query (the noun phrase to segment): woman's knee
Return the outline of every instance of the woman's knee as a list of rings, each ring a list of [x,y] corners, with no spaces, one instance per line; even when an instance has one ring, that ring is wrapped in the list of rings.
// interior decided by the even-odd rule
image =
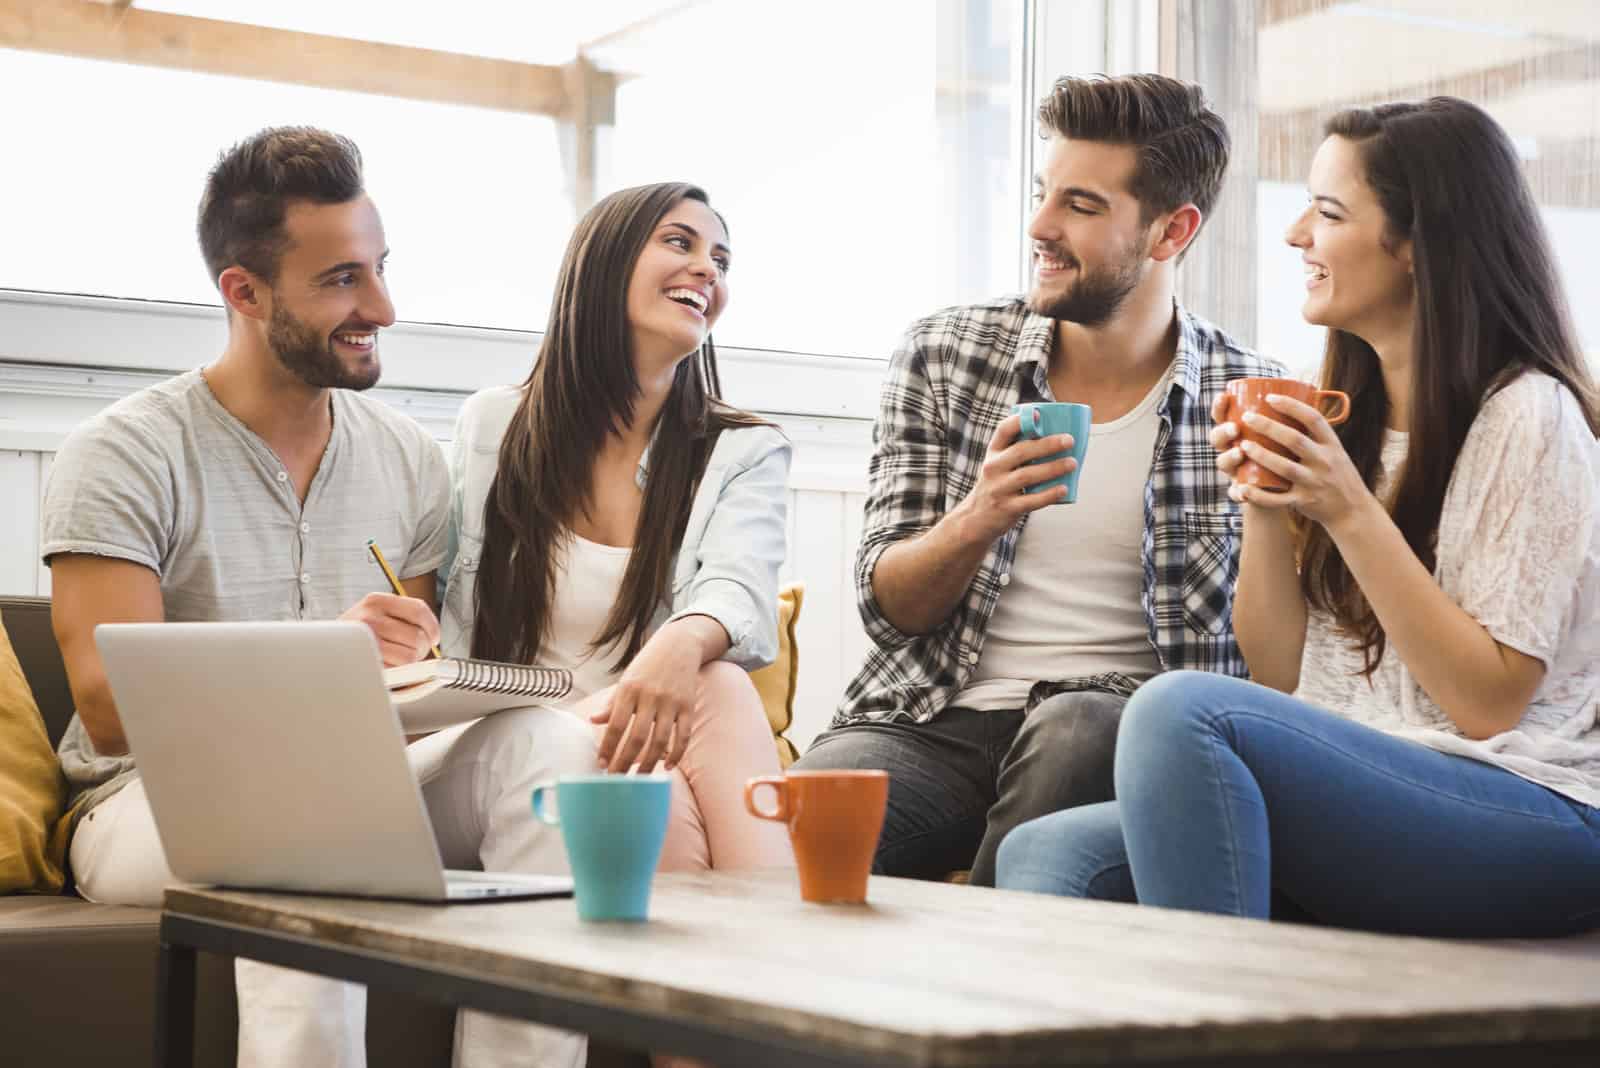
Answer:
[[[1229,704],[1227,690],[1251,684],[1235,678],[1203,672],[1183,670],[1164,673],[1143,684],[1129,701],[1122,718],[1115,760],[1115,772],[1118,796],[1124,796],[1124,784],[1142,772],[1158,773],[1178,753],[1196,747],[1214,734],[1218,724],[1218,713]]]
[[[759,698],[748,672],[728,661],[716,660],[702,665],[699,675],[700,692],[707,698],[716,697],[726,701],[739,701],[758,702]]]
[[[1129,701],[1122,718],[1121,731],[1122,746],[1137,745],[1192,727],[1209,725],[1214,718],[1214,714],[1227,699],[1226,690],[1250,684],[1231,677],[1198,671],[1182,670],[1164,673],[1143,684]]]
[[[695,712],[701,722],[714,718],[739,717],[747,718],[752,722],[766,723],[765,712],[758,693],[748,673],[735,665],[724,661],[713,661],[702,666],[699,676],[699,689]]]

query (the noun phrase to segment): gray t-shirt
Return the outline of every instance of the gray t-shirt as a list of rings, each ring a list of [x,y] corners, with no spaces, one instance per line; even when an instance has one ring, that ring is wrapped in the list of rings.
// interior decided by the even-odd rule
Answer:
[[[375,400],[349,391],[332,390],[333,433],[302,507],[283,463],[264,442],[221,405],[198,370],[141,391],[109,407],[70,435],[54,459],[43,505],[42,554],[47,564],[56,554],[77,553],[124,559],[148,567],[159,576],[166,621],[256,621],[333,619],[370,592],[390,592],[365,547],[374,538],[401,579],[433,572],[444,559],[448,531],[449,481],[441,448],[418,424]],[[98,755],[75,715],[58,750],[74,798],[85,797],[85,810],[114,793],[135,776],[132,757]]]

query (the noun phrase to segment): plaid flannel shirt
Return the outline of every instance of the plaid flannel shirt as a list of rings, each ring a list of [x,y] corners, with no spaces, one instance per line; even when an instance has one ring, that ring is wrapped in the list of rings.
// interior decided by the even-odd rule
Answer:
[[[923,636],[904,634],[886,618],[872,590],[872,576],[880,556],[888,547],[926,531],[974,490],[994,430],[1016,402],[1052,399],[1047,374],[1055,321],[1028,310],[1021,297],[944,310],[912,325],[891,363],[879,404],[862,537],[854,567],[859,607],[872,647],[834,717],[832,727],[886,720],[927,722],[967,686],[1001,590],[1007,584],[1025,517],[992,545],[962,601],[944,623]],[[1170,387],[1157,408],[1159,424],[1145,500],[1142,601],[1151,643],[1164,670],[1187,668],[1244,676],[1248,674],[1232,631],[1231,597],[1238,570],[1242,517],[1230,498],[1208,439],[1211,404],[1230,378],[1286,375],[1285,367],[1243,348],[1218,329],[1178,307],[1179,336]],[[1120,675],[1086,680],[1037,680],[1053,689],[1122,688]]]

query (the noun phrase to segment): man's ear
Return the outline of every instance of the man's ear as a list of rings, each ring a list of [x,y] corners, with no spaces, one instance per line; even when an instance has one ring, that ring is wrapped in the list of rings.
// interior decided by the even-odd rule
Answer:
[[[218,277],[218,285],[226,307],[249,319],[264,320],[270,315],[270,306],[265,299],[270,289],[260,279],[245,268],[235,265],[225,269]]]
[[[1160,223],[1149,255],[1158,262],[1164,262],[1181,254],[1195,238],[1203,220],[1199,209],[1191,203],[1185,204],[1166,216],[1164,223]]]

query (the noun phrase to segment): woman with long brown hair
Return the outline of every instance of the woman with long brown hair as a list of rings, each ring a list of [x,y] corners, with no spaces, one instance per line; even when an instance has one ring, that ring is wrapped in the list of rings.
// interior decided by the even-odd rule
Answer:
[[[603,199],[580,221],[567,247],[538,359],[523,385],[482,391],[464,404],[453,445],[454,547],[444,570],[443,644],[451,654],[572,669],[576,686],[566,706],[596,726],[601,764],[612,773],[663,767],[673,775],[673,813],[661,864],[662,870],[786,866],[794,862],[782,829],[745,815],[741,789],[748,776],[778,772],[776,749],[759,699],[746,671],[775,657],[777,577],[785,549],[786,481],[792,449],[777,428],[723,403],[710,331],[728,301],[729,238],[702,189],[678,182],[621,190]]]
[[[1000,885],[1264,918],[1275,913],[1349,927],[1445,936],[1542,936],[1600,927],[1600,399],[1575,339],[1548,240],[1510,138],[1483,110],[1456,98],[1440,97],[1337,114],[1311,167],[1309,205],[1287,234],[1307,265],[1306,319],[1329,328],[1322,382],[1351,396],[1351,418],[1337,430],[1314,408],[1282,395],[1268,401],[1306,431],[1252,415],[1244,420],[1295,454],[1287,458],[1240,439],[1238,425],[1222,422],[1211,436],[1224,472],[1252,459],[1290,482],[1285,493],[1234,483],[1246,519],[1234,627],[1255,682],[1181,672],[1156,678],[1135,695],[1124,714],[1115,767],[1117,802],[1049,816],[1016,830],[1000,849]]]

